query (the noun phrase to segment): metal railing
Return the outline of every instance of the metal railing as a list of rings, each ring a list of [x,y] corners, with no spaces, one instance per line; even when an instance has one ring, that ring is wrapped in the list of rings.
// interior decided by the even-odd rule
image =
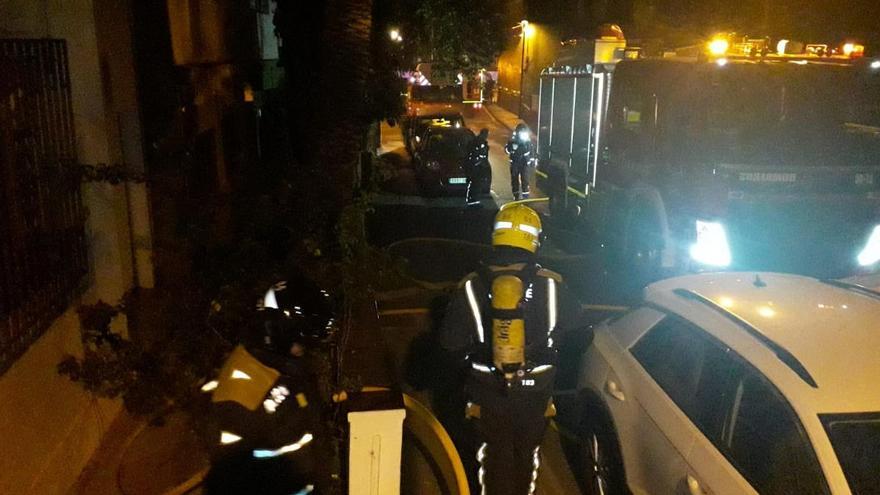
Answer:
[[[65,309],[81,287],[89,266],[85,233],[85,212],[82,206],[79,175],[76,171],[76,152],[70,82],[65,40],[0,39],[0,374],[8,369]]]

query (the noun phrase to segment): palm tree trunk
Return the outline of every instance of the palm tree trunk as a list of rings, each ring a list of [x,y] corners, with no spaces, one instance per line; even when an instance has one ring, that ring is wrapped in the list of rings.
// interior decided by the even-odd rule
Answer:
[[[322,64],[317,83],[321,87],[316,127],[320,133],[315,154],[316,164],[326,172],[332,191],[331,206],[337,214],[351,200],[357,163],[369,128],[365,105],[366,83],[371,70],[372,0],[328,0],[321,47],[322,53]]]

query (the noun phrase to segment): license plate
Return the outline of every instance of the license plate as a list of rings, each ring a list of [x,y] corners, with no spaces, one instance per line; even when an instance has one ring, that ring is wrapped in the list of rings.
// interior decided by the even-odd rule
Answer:
[[[467,183],[467,179],[463,177],[456,177],[454,178],[450,178],[448,182],[450,183],[448,184],[465,184]]]

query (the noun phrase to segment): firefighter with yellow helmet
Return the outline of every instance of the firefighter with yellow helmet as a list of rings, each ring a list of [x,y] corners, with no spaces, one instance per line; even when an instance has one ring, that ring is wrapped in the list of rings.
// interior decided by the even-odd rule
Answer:
[[[580,307],[567,290],[560,275],[537,264],[536,255],[541,242],[542,225],[539,215],[529,207],[515,203],[503,209],[496,215],[492,239],[493,253],[480,269],[465,278],[451,300],[440,329],[440,344],[446,352],[467,356],[468,374],[465,391],[468,401],[465,414],[474,421],[479,439],[476,456],[479,466],[476,478],[480,493],[491,495],[527,495],[535,492],[540,462],[540,444],[550,417],[555,413],[552,398],[559,344],[574,337],[585,347],[592,336],[574,331],[581,329]]]

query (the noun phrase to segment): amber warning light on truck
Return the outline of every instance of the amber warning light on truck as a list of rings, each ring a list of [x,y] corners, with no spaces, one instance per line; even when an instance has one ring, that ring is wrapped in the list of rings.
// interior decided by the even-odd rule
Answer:
[[[745,36],[739,36],[733,33],[719,33],[705,43],[705,55],[715,59],[732,57],[743,58],[764,57],[768,58],[821,59],[851,60],[863,57],[865,53],[865,45],[852,41],[847,41],[836,46],[823,43],[807,43],[783,38],[771,43],[770,38],[752,38]]]

